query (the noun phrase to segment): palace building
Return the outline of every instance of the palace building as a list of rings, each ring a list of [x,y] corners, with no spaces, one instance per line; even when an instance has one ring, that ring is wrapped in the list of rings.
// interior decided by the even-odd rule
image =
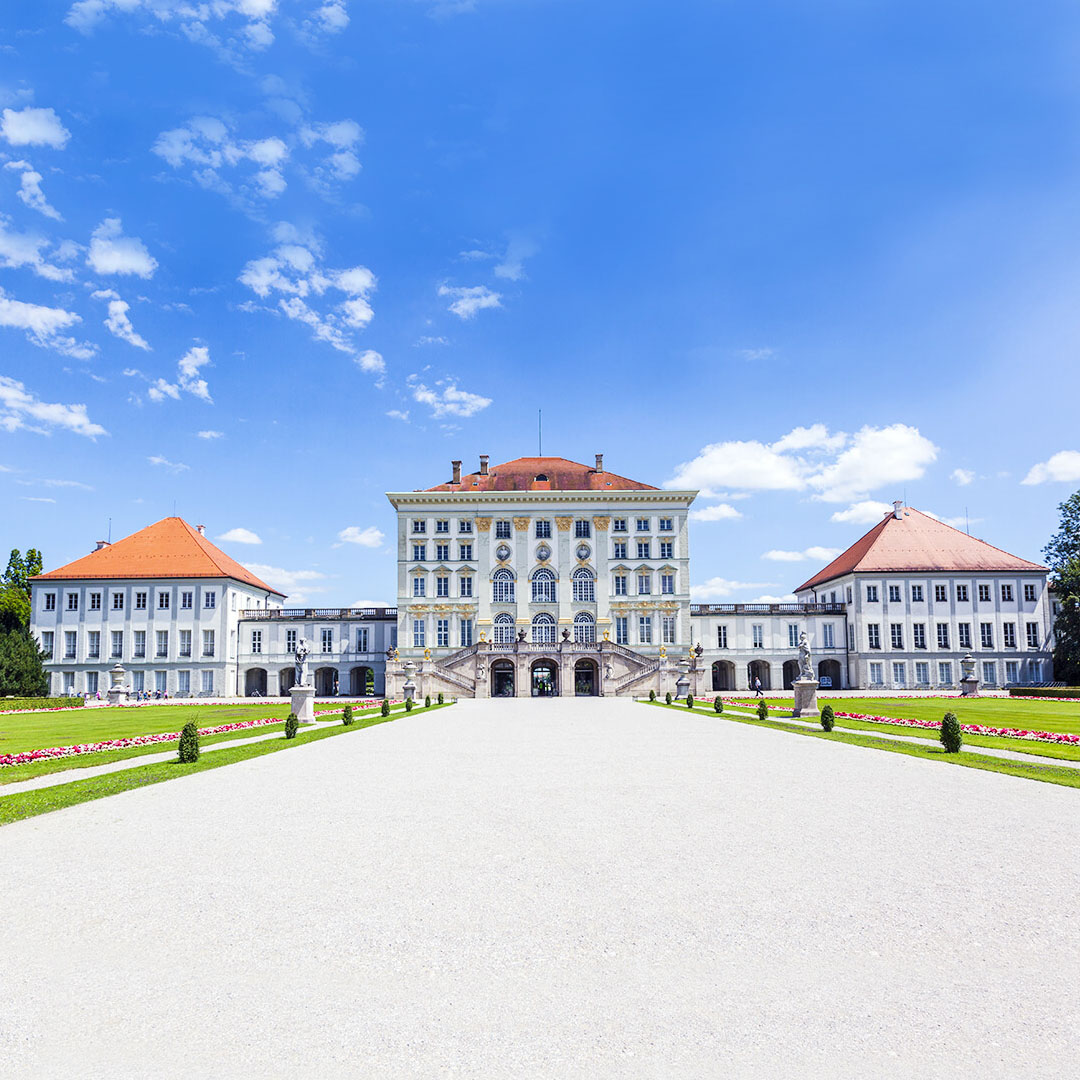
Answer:
[[[287,693],[294,679],[293,653],[303,637],[318,696],[400,695],[411,678],[420,695],[493,696],[638,695],[687,687],[694,693],[789,688],[796,675],[799,634],[806,632],[822,689],[956,690],[964,657],[971,655],[984,688],[1050,682],[1053,618],[1045,567],[1002,551],[901,503],[842,554],[796,589],[793,603],[692,604],[688,518],[697,492],[662,489],[610,472],[599,454],[592,466],[557,457],[528,457],[493,466],[482,455],[477,471],[463,475],[460,461],[451,462],[451,479],[426,489],[387,493],[397,516],[397,604],[379,608],[285,608],[285,597],[210,543],[202,528],[171,517],[32,580],[32,629],[46,652],[53,694],[105,692],[110,667],[121,663],[127,688],[183,696],[277,696]]]

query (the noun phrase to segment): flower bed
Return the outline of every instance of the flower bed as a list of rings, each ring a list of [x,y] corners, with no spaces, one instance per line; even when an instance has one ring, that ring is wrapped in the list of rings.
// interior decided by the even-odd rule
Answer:
[[[179,741],[181,732],[171,732],[104,740],[99,742],[41,749],[0,755],[0,767],[14,766],[31,762],[134,747]],[[199,730],[199,736],[209,736],[285,723],[285,717],[268,717],[254,720],[239,721]],[[344,705],[333,709],[315,710],[316,717],[343,713]],[[381,703],[381,699],[368,699],[364,708],[370,708]],[[391,705],[400,704],[399,700],[391,700]]]

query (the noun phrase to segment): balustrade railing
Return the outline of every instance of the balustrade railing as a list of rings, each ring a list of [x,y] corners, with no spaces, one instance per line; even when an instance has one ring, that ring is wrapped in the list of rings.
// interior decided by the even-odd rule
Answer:
[[[247,609],[241,611],[241,619],[261,621],[274,620],[341,620],[354,619],[397,620],[397,607],[366,607],[362,608]]]

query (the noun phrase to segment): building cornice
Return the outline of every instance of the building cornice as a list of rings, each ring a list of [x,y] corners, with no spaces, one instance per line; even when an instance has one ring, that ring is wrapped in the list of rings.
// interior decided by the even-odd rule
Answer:
[[[698,495],[697,490],[669,490],[621,489],[606,491],[538,491],[526,490],[459,492],[387,492],[386,496],[394,508],[424,506],[467,507],[477,509],[488,506],[537,505],[591,505],[661,504],[674,504],[688,507]]]

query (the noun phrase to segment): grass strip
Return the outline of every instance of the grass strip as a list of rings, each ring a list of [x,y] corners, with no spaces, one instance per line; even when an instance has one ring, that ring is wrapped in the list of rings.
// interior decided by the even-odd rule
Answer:
[[[58,785],[0,797],[0,825],[131,790],[213,769],[354,731],[392,720],[405,714],[401,708],[385,718],[377,712],[372,716],[357,716],[353,725],[340,725],[299,733],[294,740],[274,739],[216,751],[202,756],[195,763],[181,764],[176,760],[154,763]],[[448,704],[414,708],[413,713],[422,713],[447,707]]]
[[[1080,770],[1074,768],[992,757],[970,753],[946,754],[943,748],[898,742],[835,729],[830,733],[772,719],[762,721],[755,716],[745,716],[729,713],[726,706],[723,714],[711,714],[721,720],[793,733],[801,736],[839,742],[969,768],[993,772],[1075,788],[1080,787]],[[657,701],[640,703],[687,713],[686,707]]]

